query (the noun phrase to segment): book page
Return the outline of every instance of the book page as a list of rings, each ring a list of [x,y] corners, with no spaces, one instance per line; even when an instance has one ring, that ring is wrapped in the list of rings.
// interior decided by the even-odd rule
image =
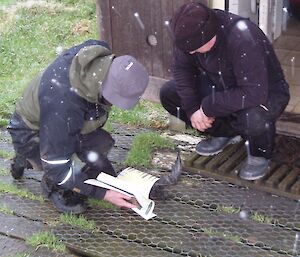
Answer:
[[[133,174],[130,174],[132,169],[125,169],[125,171],[119,179],[119,175],[117,178],[102,172],[98,175],[97,179],[90,179],[85,181],[85,183],[117,191],[128,196],[134,197],[139,204],[139,208],[132,208],[132,210],[147,220],[156,216],[153,211],[155,204],[153,200],[149,199],[149,194],[153,184],[159,179],[151,175],[133,169]]]
[[[144,197],[149,198],[149,196],[151,189],[154,184],[159,178],[156,177],[152,175],[138,170],[133,168],[129,167],[120,172],[117,178],[123,181],[130,181],[130,183],[136,187],[136,190],[140,192]]]
[[[133,212],[134,211],[145,219],[148,220],[156,216],[153,212],[155,204],[153,200],[149,200],[148,198],[149,202],[148,204],[141,205],[140,208],[132,208]]]
[[[84,183],[100,187],[108,189],[114,190],[121,193],[126,195],[129,196],[133,197],[134,195],[124,190],[120,189],[116,187],[100,181],[95,179],[87,179],[89,180],[85,180]]]

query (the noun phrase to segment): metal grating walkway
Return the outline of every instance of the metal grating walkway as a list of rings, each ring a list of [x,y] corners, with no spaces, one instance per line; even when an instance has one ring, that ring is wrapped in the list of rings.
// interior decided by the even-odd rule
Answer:
[[[275,196],[262,191],[229,183],[224,180],[213,179],[207,170],[207,176],[201,175],[201,171],[206,169],[215,170],[217,174],[221,176],[220,168],[235,176],[241,160],[245,159],[245,152],[241,150],[244,146],[240,144],[228,148],[221,154],[212,158],[202,158],[198,161],[192,161],[203,168],[192,171],[185,170],[178,184],[166,189],[166,200],[156,200],[155,212],[158,216],[153,219],[146,221],[131,211],[108,207],[91,205],[83,216],[87,220],[94,223],[93,229],[68,224],[60,220],[60,215],[48,200],[41,202],[21,197],[20,195],[2,191],[0,195],[0,207],[5,206],[11,213],[0,212],[1,223],[0,230],[0,256],[11,256],[11,250],[15,249],[14,253],[31,252],[33,256],[71,256],[50,251],[41,253],[42,249],[29,249],[24,240],[35,231],[46,230],[52,231],[60,241],[64,243],[72,253],[78,256],[108,257],[113,256],[141,256],[150,257],[154,256],[235,257],[269,257],[300,256],[299,240],[300,230],[300,202],[280,196]],[[121,167],[134,135],[143,131],[138,129],[134,130],[119,126],[113,136],[119,141],[109,156],[117,165]],[[15,186],[20,189],[27,189],[35,195],[41,195],[40,183],[42,175],[39,171],[27,170],[23,179],[17,181],[6,175],[0,176],[1,183]],[[281,155],[280,162],[275,160],[273,165],[277,170],[282,166],[288,167],[291,173],[293,169],[298,169],[298,155],[292,155],[298,147],[297,142],[292,141],[275,153],[276,159]],[[10,152],[12,149],[6,133],[0,133],[0,149]],[[145,171],[159,176],[167,171],[159,167]],[[10,162],[0,157],[0,164],[2,168],[8,168]],[[283,145],[287,142],[280,141]]]
[[[297,200],[300,199],[300,168],[298,165],[300,150],[300,140],[292,139],[282,136],[277,137],[277,147],[283,149],[281,150],[275,150],[274,157],[270,166],[270,170],[266,177],[254,182],[242,180],[239,178],[238,173],[242,164],[246,159],[246,151],[243,142],[233,145],[228,146],[223,152],[215,156],[201,156],[195,153],[185,161],[184,168],[189,172],[199,174],[220,180],[224,180],[235,185],[244,186],[264,191],[270,193],[287,197]],[[288,153],[289,149],[292,153]],[[284,149],[286,152],[282,153]]]

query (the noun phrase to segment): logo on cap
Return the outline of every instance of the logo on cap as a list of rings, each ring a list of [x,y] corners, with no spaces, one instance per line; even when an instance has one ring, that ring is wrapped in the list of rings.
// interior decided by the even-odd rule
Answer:
[[[134,62],[130,62],[126,67],[125,70],[128,70],[132,67],[133,63]]]

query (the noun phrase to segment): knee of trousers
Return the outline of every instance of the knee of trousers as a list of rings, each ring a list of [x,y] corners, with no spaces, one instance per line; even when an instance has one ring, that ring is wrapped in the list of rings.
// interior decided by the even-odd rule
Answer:
[[[258,136],[262,134],[267,132],[270,128],[271,124],[275,123],[274,122],[270,117],[268,111],[260,107],[255,107],[242,112],[240,117],[238,118],[242,121],[241,122],[243,125],[245,133],[246,134],[250,136]]]
[[[108,133],[105,138],[105,140],[108,150],[110,150],[114,147],[115,143],[115,141],[109,133]]]
[[[169,81],[164,84],[163,85],[160,90],[159,94],[160,100],[162,104],[163,105],[168,102],[168,100],[172,98],[172,96],[171,98],[172,92],[175,88],[175,82],[171,80],[172,81]]]
[[[98,128],[98,129],[91,133],[85,136],[85,138],[83,146],[84,149],[90,151],[94,151],[98,153],[104,153],[104,154],[110,151],[113,147],[115,143],[115,141],[112,137],[110,133],[101,128]]]

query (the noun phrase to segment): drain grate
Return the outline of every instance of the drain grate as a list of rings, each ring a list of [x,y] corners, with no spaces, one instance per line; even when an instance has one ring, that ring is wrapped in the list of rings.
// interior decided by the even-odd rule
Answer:
[[[257,189],[270,193],[290,198],[296,200],[300,200],[300,140],[295,138],[286,137],[281,135],[276,138],[276,147],[271,164],[269,173],[262,179],[255,181],[246,181],[239,178],[238,173],[242,164],[246,159],[246,151],[243,142],[229,146],[221,153],[215,156],[201,156],[195,153],[188,157],[184,163],[184,169],[189,172],[196,173],[220,180],[224,180],[230,183]]]

